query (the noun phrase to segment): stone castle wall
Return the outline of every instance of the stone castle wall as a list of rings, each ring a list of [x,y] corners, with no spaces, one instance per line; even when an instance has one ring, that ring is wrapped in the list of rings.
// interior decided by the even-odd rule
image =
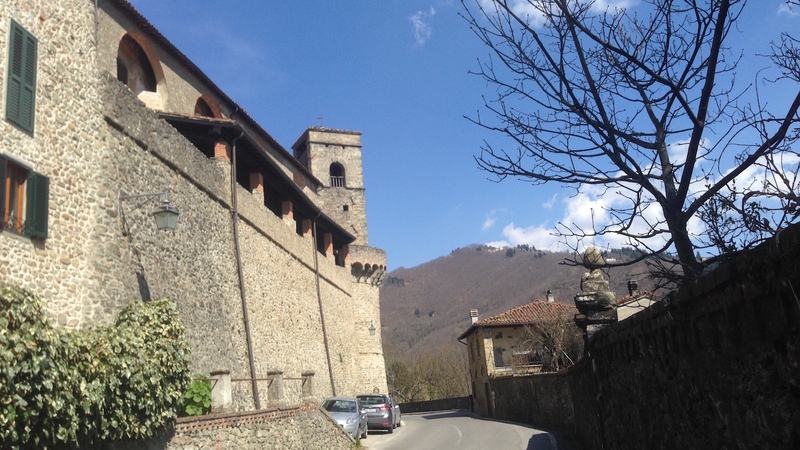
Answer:
[[[4,120],[0,121],[0,150],[50,178],[49,236],[46,240],[32,240],[5,230],[0,233],[0,281],[34,289],[46,302],[50,319],[61,326],[82,327],[109,322],[129,301],[165,297],[176,301],[192,350],[192,372],[207,374],[214,369],[229,369],[233,378],[250,378],[233,228],[230,163],[207,158],[108,72],[111,43],[95,46],[95,2],[76,0],[42,4],[36,1],[16,0],[0,4],[0,48],[6,53],[9,21],[12,17],[39,40],[35,135],[26,135]],[[304,370],[316,372],[315,390],[320,398],[332,393],[316,286],[317,270],[337,394],[355,395],[375,386],[387,391],[380,342],[378,289],[358,282],[347,267],[336,266],[333,257],[317,253],[316,263],[311,238],[298,235],[293,228],[263,206],[256,195],[237,185],[239,244],[257,377],[266,377],[269,370],[280,369],[288,379],[299,377]],[[124,201],[121,210],[118,195],[159,192],[169,185],[171,203],[181,211],[177,230],[169,233],[156,230],[148,213],[158,202]],[[187,94],[202,81],[183,73],[166,56],[167,104],[182,107],[197,98]],[[100,2],[98,37],[117,35],[131,23],[106,23],[122,17],[109,2]],[[235,410],[254,407],[249,381],[233,382]],[[293,403],[301,399],[300,384],[287,380],[286,400]],[[364,324],[372,320],[379,333],[374,336],[358,338]],[[259,382],[262,406],[266,397],[266,382]],[[6,74],[6,58],[0,58],[0,73]]]

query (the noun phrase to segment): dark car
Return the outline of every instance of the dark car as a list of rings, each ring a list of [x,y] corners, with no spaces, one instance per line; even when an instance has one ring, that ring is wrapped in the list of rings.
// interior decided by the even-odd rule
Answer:
[[[390,396],[383,394],[371,394],[369,395],[360,395],[357,397],[360,401],[362,405],[362,411],[367,413],[367,424],[370,429],[384,429],[391,433],[399,425],[400,419],[399,407],[397,407]]]

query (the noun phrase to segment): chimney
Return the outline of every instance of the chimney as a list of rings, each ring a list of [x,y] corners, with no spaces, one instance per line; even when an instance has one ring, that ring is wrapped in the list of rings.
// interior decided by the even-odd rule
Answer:
[[[634,296],[639,295],[639,291],[638,282],[635,280],[629,280],[627,284],[630,296]]]
[[[478,310],[476,309],[471,309],[470,312],[471,323],[473,324],[477,322],[478,320]]]
[[[554,296],[551,290],[548,289],[547,293],[546,294],[547,302],[553,303],[554,301]]]

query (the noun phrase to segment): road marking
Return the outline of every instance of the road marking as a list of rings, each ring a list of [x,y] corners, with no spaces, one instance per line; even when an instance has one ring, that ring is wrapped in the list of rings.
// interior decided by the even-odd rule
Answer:
[[[450,424],[451,427],[455,428],[458,434],[458,442],[455,444],[458,445],[461,441],[462,437],[462,433],[460,429],[457,426]]]

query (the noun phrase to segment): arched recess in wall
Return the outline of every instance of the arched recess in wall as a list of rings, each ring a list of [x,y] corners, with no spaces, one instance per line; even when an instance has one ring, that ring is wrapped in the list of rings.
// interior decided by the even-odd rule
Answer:
[[[345,171],[344,166],[337,162],[335,162],[330,165],[330,171],[331,187],[346,187]]]
[[[122,82],[142,101],[151,109],[164,110],[166,102],[166,89],[164,73],[155,51],[146,39],[135,33],[128,32],[120,40],[117,55],[117,78]]]
[[[218,105],[214,99],[207,95],[203,94],[196,99],[194,110],[194,115],[198,116],[214,118],[222,118],[222,113]]]

